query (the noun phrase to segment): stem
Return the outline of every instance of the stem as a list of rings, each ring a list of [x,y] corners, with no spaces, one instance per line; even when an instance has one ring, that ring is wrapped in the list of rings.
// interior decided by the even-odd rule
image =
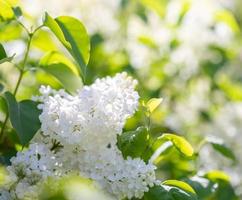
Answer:
[[[1,140],[1,139],[3,135],[5,127],[7,123],[9,117],[9,113],[7,111],[7,113],[4,120],[0,134],[0,142]]]
[[[147,118],[148,122],[147,123],[147,127],[150,132],[151,126],[151,115],[149,113],[149,116]]]
[[[15,97],[17,93],[22,79],[23,78],[24,70],[27,60],[29,53],[31,42],[33,37],[33,33],[29,33],[29,38],[25,54],[22,64],[20,68],[20,72],[19,77],[16,84],[13,94]],[[0,142],[2,138],[3,137],[4,131],[8,121],[9,117],[9,113],[7,111],[7,113],[4,120],[0,134]]]
[[[30,34],[29,30],[23,25],[23,23],[17,20],[17,23],[28,33],[26,34]]]
[[[22,65],[22,67],[20,67],[20,73],[16,86],[14,90],[13,95],[16,96],[18,90],[22,79],[23,78],[24,70],[27,60],[29,53],[31,43],[33,36],[33,34],[29,34],[29,40],[28,42],[26,51]]]
[[[205,140],[204,138],[198,145],[198,146],[195,152],[198,153],[200,152],[203,147],[207,142],[206,138]]]

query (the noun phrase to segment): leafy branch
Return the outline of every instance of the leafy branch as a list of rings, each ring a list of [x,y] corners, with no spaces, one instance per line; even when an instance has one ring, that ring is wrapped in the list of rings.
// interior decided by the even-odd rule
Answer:
[[[22,26],[27,33],[28,35],[28,40],[26,49],[24,57],[22,63],[20,67],[17,67],[18,70],[19,68],[19,76],[16,85],[14,89],[13,96],[15,97],[17,93],[21,82],[23,78],[24,73],[26,72],[25,70],[25,66],[26,66],[29,54],[32,40],[34,35],[37,31],[43,27],[43,25],[42,25],[38,27],[32,32],[29,31],[21,22],[17,20],[18,24],[20,24],[20,26]],[[0,134],[0,141],[2,140],[4,133],[4,131],[6,127],[9,117],[9,113],[7,112],[4,120],[3,123]]]

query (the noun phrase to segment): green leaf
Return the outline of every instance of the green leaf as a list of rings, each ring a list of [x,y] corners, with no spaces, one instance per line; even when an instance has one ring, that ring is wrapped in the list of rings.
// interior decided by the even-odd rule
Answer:
[[[224,75],[220,77],[219,76],[216,84],[218,85],[218,86],[225,94],[230,100],[235,101],[242,101],[242,85],[240,81],[238,81],[230,80],[230,78]]]
[[[4,60],[7,56],[7,55],[4,48],[2,44],[0,42],[0,62],[3,58]]]
[[[26,145],[33,137],[40,127],[39,114],[40,116],[41,111],[37,109],[37,103],[30,100],[24,100],[20,102],[17,102],[14,96],[9,92],[5,92],[5,98],[7,102],[10,119],[11,123],[13,127],[16,131],[22,145]]]
[[[0,35],[0,41],[5,42],[6,42],[18,39],[21,37],[21,34],[23,30],[22,29],[20,26],[14,23],[4,23],[6,24],[1,24]]]
[[[8,109],[6,101],[4,97],[0,96],[0,111],[4,113],[7,113],[8,111]]]
[[[231,185],[230,181],[230,177],[225,172],[217,170],[213,170],[208,172],[203,176],[206,178],[215,183],[217,187],[216,186],[216,190],[213,194],[213,199],[224,200],[239,200],[240,198],[236,195],[235,188]]]
[[[126,158],[129,156],[133,158],[138,157],[142,157],[143,154],[147,148],[149,144],[149,137],[148,130],[144,127],[140,127],[133,131],[125,132],[118,136],[118,147],[121,151],[125,159]]]
[[[224,156],[234,161],[236,160],[236,158],[234,152],[228,147],[226,145],[223,141],[215,138],[207,138],[207,142],[208,142],[212,145],[213,149],[217,151]]]
[[[157,139],[171,141],[176,148],[184,155],[188,157],[189,157],[193,156],[194,152],[193,148],[189,142],[184,138],[180,136],[178,136],[174,134],[171,134],[168,133],[164,134],[160,137]]]
[[[7,57],[3,59],[0,60],[0,64],[7,62],[11,62],[15,56],[16,54],[12,55],[11,57]]]
[[[59,50],[58,49],[58,48],[53,39],[54,39],[52,35],[51,36],[47,30],[45,30],[39,29],[41,30],[37,30],[39,31],[35,33],[35,37],[33,37],[32,41],[32,45],[37,48],[44,52],[55,51]]]
[[[220,22],[222,22],[228,25],[235,33],[239,33],[240,32],[240,28],[237,22],[236,21],[235,17],[231,14],[232,13],[226,10],[221,10],[217,12],[216,11],[215,19]]]
[[[137,38],[140,43],[150,48],[157,48],[157,44],[156,43],[151,37],[145,35],[141,35]]]
[[[167,9],[165,9],[168,2],[167,0],[141,0],[140,2],[146,7],[152,10],[153,11],[158,12],[156,13],[162,17],[165,15],[165,10]]]
[[[49,52],[41,59],[40,64],[40,68],[42,69],[53,76],[61,83],[64,88],[71,92],[76,92],[76,90],[81,88],[83,84],[81,79],[78,75],[78,73],[77,69],[69,59],[68,59],[63,55],[58,52]]]
[[[90,43],[88,35],[86,30],[82,23],[77,19],[72,17],[66,16],[61,16],[54,19],[46,13],[44,21],[44,25],[50,28],[50,29],[56,36],[60,41],[66,48],[74,58],[78,64],[81,70],[83,78],[84,76],[85,78],[86,71],[86,67],[88,63],[90,55]]]
[[[153,163],[156,164],[162,157],[162,156],[166,155],[173,146],[173,143],[169,141],[165,141],[165,142],[161,139],[156,139],[156,140],[150,147],[146,152],[144,159],[149,160]]]
[[[193,193],[188,192],[178,187],[173,186],[159,185],[160,186],[155,186],[151,188],[150,188],[148,192],[144,194],[143,200],[197,200],[197,196]]]
[[[21,8],[18,6],[12,8],[14,13],[15,17],[18,18],[21,16],[22,16],[23,13],[22,12]]]
[[[189,157],[193,156],[194,152],[193,148],[183,137],[172,134],[163,134],[163,135],[157,138],[153,139],[153,141],[149,141],[149,144],[148,149],[147,147],[144,155],[143,153],[143,160],[147,161],[149,160],[154,163],[155,163],[160,160],[161,156],[163,156],[167,154],[172,147],[175,147],[178,151],[184,155],[184,156]]]
[[[15,55],[16,54],[12,55],[14,56],[8,57],[2,44],[0,42],[0,64],[4,63],[5,62],[11,62]]]
[[[161,98],[154,98],[150,99],[147,103],[146,106],[150,114],[151,113],[161,104],[161,103],[163,99]]]
[[[213,199],[224,200],[241,200],[241,195],[239,198],[236,194],[235,188],[236,190],[236,188],[231,185],[231,184],[227,182],[223,182],[219,184],[218,183],[218,188],[215,195],[214,194],[215,198]]]
[[[11,6],[8,2],[4,0],[0,0],[0,21],[6,21],[10,20],[14,18],[14,13]]]
[[[230,182],[230,179],[229,174],[228,176],[225,172],[217,170],[213,170],[208,172],[203,176],[205,177],[212,181],[216,182],[219,181]]]
[[[218,186],[218,184],[213,182],[208,179],[207,179],[203,177],[195,176],[188,179],[183,180],[193,187],[200,200],[211,198],[212,194],[213,196]]]
[[[178,187],[185,191],[196,194],[196,193],[192,187],[188,184],[182,181],[176,180],[167,180],[165,181],[161,184],[165,185]]]

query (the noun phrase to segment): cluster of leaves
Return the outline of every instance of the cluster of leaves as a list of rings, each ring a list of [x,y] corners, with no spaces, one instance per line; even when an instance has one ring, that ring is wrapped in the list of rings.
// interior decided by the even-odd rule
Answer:
[[[184,176],[181,180],[166,180],[161,185],[153,187],[144,195],[143,199],[148,200],[152,199],[157,200],[161,200],[165,199],[170,200],[174,200],[213,199],[225,200],[226,199],[237,199],[236,195],[230,183],[230,179],[228,175],[221,171],[216,170],[201,174],[196,174],[196,172],[192,172],[189,177]],[[122,151],[124,158],[129,156],[133,158],[138,157],[142,158],[145,162],[151,161],[157,164],[166,157],[172,156],[172,154],[177,153],[181,155],[183,159],[195,162],[199,155],[199,152],[195,152],[190,143],[184,138],[175,134],[165,133],[158,137],[151,137],[149,127],[140,127],[133,131],[124,132],[121,136],[118,137],[118,148]],[[203,142],[199,148],[203,145],[209,144],[217,151],[223,155],[235,161],[235,157],[233,153],[225,144],[210,138]],[[148,103],[143,105],[147,111],[149,117],[156,108],[161,103],[161,99],[152,99],[147,102]],[[171,150],[175,150],[175,152]]]
[[[84,79],[86,71],[86,67],[90,56],[90,44],[88,35],[82,23],[73,17],[65,16],[58,17],[54,19],[46,13],[43,24],[31,32],[25,28],[28,35],[28,43],[24,59],[20,64],[16,64],[17,69],[19,69],[19,77],[13,93],[9,91],[5,91],[1,102],[7,111],[5,120],[2,125],[1,137],[3,137],[5,127],[9,116],[13,128],[14,128],[22,145],[27,145],[34,135],[40,128],[40,123],[38,117],[40,112],[37,108],[37,103],[29,99],[18,102],[15,97],[18,91],[19,85],[22,80],[23,75],[29,70],[25,68],[26,66],[32,40],[39,29],[43,27],[46,27],[54,33],[59,40],[72,56],[76,64],[75,64],[58,51],[47,52],[40,61],[38,70],[44,70],[45,72],[50,74],[60,81],[64,88],[71,92],[75,91],[82,86],[82,81],[81,76]],[[4,10],[1,14],[3,20],[8,20],[8,23],[13,23],[12,20],[24,26],[17,18],[22,14],[20,7],[12,7],[4,1],[1,1],[1,4],[5,5]],[[8,56],[2,44],[0,44],[0,63],[11,62],[13,61],[14,56]]]
[[[0,103],[1,111],[4,117],[0,124],[1,128],[0,137],[0,161],[6,166],[9,162],[9,158],[15,154],[17,150],[27,146],[36,133],[40,128],[39,116],[40,112],[37,108],[37,103],[29,99],[19,101],[17,97],[22,95],[18,93],[25,74],[34,72],[36,76],[42,73],[47,77],[52,77],[48,84],[56,84],[61,87],[72,93],[81,88],[87,81],[87,67],[90,56],[90,39],[84,26],[78,19],[67,16],[62,16],[55,18],[46,13],[42,24],[35,29],[30,31],[23,25],[19,19],[23,14],[21,9],[8,1],[0,0],[0,15],[1,27],[5,29],[14,27],[15,31],[21,30],[20,32],[25,31],[26,36],[26,50],[22,60],[18,62],[14,55],[7,55],[3,45],[0,43],[0,64],[12,63],[20,73],[13,91],[1,84],[1,90],[4,91],[0,98]],[[122,135],[118,137],[118,146],[125,158],[129,156],[133,158],[138,157],[142,158],[146,162],[151,161],[157,164],[158,172],[169,178],[160,185],[150,188],[149,192],[145,193],[143,200],[195,200],[214,199],[223,200],[227,199],[234,200],[238,199],[227,175],[220,171],[212,171],[202,174],[198,174],[199,169],[193,168],[199,158],[199,152],[202,146],[210,144],[215,150],[224,156],[236,162],[236,158],[233,152],[223,143],[214,139],[209,138],[202,141],[198,149],[194,150],[191,144],[183,137],[176,134],[166,133],[157,136],[157,132],[161,133],[161,129],[153,131],[151,122],[153,113],[163,100],[153,98],[146,103],[142,103],[141,108],[142,115],[145,119],[145,125],[140,122],[141,117],[137,117],[138,121],[135,125],[142,124],[135,130],[125,131]],[[29,66],[32,66],[29,56],[33,44],[41,45],[41,38],[47,41],[54,35],[59,41],[59,42],[65,50],[62,51],[57,48],[58,44],[53,44],[54,48],[49,48],[39,60],[37,66],[33,69]],[[161,6],[153,1],[142,1],[145,5],[150,7],[160,14],[164,12]],[[168,170],[169,172],[176,171],[170,175],[166,175],[167,168],[173,168]]]

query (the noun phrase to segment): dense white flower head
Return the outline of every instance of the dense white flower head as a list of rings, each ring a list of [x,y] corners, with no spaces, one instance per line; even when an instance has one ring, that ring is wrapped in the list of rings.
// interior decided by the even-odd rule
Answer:
[[[113,77],[109,77],[98,79],[90,86],[84,86],[74,97],[63,90],[56,91],[47,86],[40,88],[41,96],[33,98],[40,102],[39,107],[42,111],[39,117],[42,124],[41,130],[33,139],[29,149],[17,153],[17,156],[11,159],[11,164],[8,168],[12,188],[10,193],[13,197],[17,196],[20,199],[37,199],[38,193],[39,183],[45,181],[47,177],[57,178],[65,176],[73,173],[92,180],[105,191],[117,199],[132,198],[142,198],[143,194],[149,190],[149,188],[158,183],[155,176],[155,166],[150,163],[147,164],[139,158],[132,159],[129,156],[126,160],[117,146],[117,135],[121,134],[124,125],[127,118],[133,115],[137,108],[139,96],[135,89],[137,82],[130,77],[124,72]]]
[[[25,177],[34,178],[34,175],[38,176],[41,175],[40,179],[41,178],[45,178],[53,174],[53,171],[55,167],[55,158],[51,151],[43,144],[38,143],[40,144],[34,143],[36,144],[31,144],[28,149],[17,153],[16,157],[11,158],[11,161],[10,159],[12,165],[7,169],[12,170],[13,170],[16,175],[19,176],[19,173],[20,174]]]
[[[3,200],[11,200],[12,199],[10,194],[8,190],[4,189],[0,189],[0,199]]]
[[[121,133],[126,119],[134,113],[138,105],[138,93],[133,89],[137,83],[125,73],[116,75],[114,78],[109,77],[102,79],[97,79],[93,85],[85,86],[80,90],[76,96],[72,96],[63,91],[56,92],[47,87],[46,88],[42,87],[40,91],[42,93],[42,97],[38,98],[43,102],[38,107],[43,110],[42,114],[40,115],[41,127],[43,134],[47,135],[63,143],[83,143],[83,145],[88,144],[88,140],[95,140],[96,143],[106,141],[106,145],[109,143],[116,143],[116,135]]]
[[[84,154],[79,165],[80,170],[82,175],[92,179],[99,183],[101,187],[102,187],[107,191],[120,199],[136,197],[137,198],[141,198],[144,193],[148,191],[150,187],[157,183],[155,175],[155,166],[150,163],[146,164],[144,161],[139,158],[131,159],[129,156],[126,161],[116,146],[112,147],[108,147],[104,148],[101,153],[96,152],[88,153]],[[95,160],[95,162],[92,161]]]
[[[12,198],[16,197],[20,199],[33,199],[37,198],[38,192],[39,184],[44,181],[48,177],[55,176],[56,167],[56,163],[54,155],[44,144],[39,143],[39,144],[35,143],[30,145],[28,149],[17,153],[16,157],[11,158],[11,166],[7,167],[8,172],[10,177],[5,185],[6,189],[11,189],[10,193]]]

